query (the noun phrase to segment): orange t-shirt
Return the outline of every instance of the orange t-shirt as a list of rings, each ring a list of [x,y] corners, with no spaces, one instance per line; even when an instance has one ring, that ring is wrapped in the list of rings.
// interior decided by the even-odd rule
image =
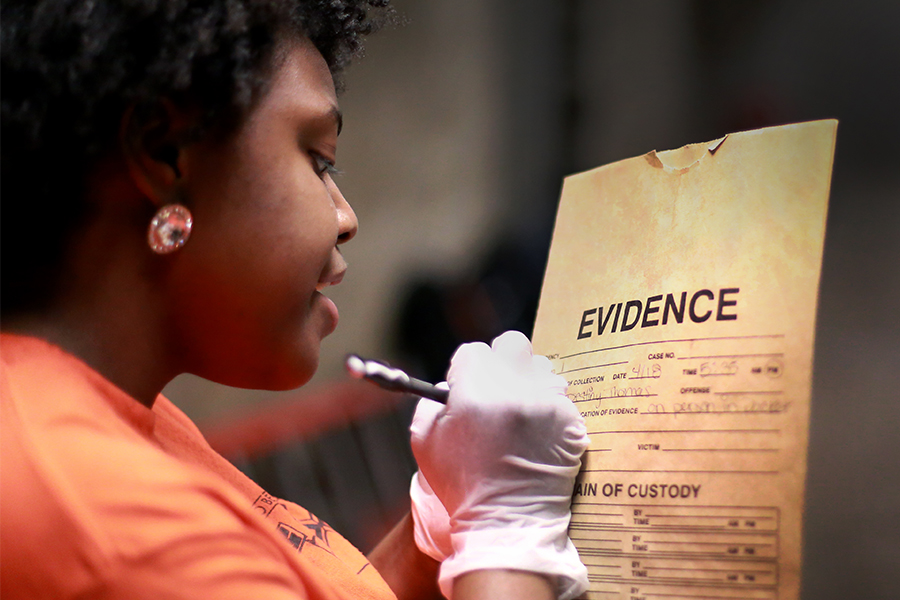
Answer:
[[[396,598],[366,558],[341,536],[302,507],[270,496],[209,447],[194,424],[162,395],[151,411],[76,358],[36,338],[4,334],[0,338],[0,595],[4,600],[89,597],[141,599],[355,599],[389,600]]]

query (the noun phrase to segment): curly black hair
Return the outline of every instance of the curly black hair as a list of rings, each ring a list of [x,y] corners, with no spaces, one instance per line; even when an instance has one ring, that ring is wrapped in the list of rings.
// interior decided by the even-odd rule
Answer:
[[[128,106],[149,111],[162,98],[188,100],[204,108],[204,127],[226,131],[236,126],[264,88],[275,47],[282,36],[306,36],[325,58],[339,88],[341,71],[362,49],[362,39],[392,17],[388,0],[5,0],[0,9],[0,77],[2,81],[2,135],[0,188],[2,195],[1,311],[6,315],[50,301],[60,278],[62,251],[86,211],[82,198],[86,171],[116,143],[122,115]]]

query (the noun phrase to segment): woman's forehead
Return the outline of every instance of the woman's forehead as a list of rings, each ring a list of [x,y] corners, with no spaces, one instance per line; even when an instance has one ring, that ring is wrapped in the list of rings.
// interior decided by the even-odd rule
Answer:
[[[268,105],[272,108],[287,110],[300,110],[328,115],[340,122],[337,97],[332,75],[324,58],[307,38],[292,40],[288,40],[281,43],[275,57],[271,80],[258,108]]]
[[[336,92],[333,77],[325,59],[319,51],[307,37],[286,39],[279,43],[275,53],[274,67],[272,75],[272,87],[279,84],[303,87],[329,95],[336,102]]]

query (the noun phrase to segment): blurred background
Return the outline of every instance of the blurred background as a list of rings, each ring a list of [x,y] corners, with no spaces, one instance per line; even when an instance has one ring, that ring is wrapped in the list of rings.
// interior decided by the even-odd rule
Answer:
[[[406,435],[412,402],[345,379],[342,362],[347,351],[385,359],[428,379],[440,380],[452,349],[462,341],[485,340],[508,328],[531,331],[561,183],[565,175],[647,152],[715,139],[726,133],[784,123],[834,117],[840,120],[819,300],[806,506],[803,596],[806,600],[900,598],[900,107],[900,2],[817,0],[644,0],[637,2],[589,0],[395,0],[405,22],[371,38],[365,57],[348,69],[342,105],[346,123],[340,142],[338,182],[362,223],[358,237],[344,248],[351,267],[345,282],[329,293],[341,310],[341,325],[324,343],[320,372],[302,391],[278,394],[229,389],[184,375],[165,390],[198,423],[216,447],[275,495],[298,501],[366,550],[408,509],[407,484],[414,467]]]

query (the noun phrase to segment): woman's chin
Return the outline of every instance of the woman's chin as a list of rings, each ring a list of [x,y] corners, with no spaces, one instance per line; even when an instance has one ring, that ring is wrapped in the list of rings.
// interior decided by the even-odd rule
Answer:
[[[335,303],[329,298],[320,292],[316,291],[313,295],[313,310],[317,316],[321,315],[322,321],[322,336],[323,338],[329,335],[336,329],[339,319],[339,312]]]

